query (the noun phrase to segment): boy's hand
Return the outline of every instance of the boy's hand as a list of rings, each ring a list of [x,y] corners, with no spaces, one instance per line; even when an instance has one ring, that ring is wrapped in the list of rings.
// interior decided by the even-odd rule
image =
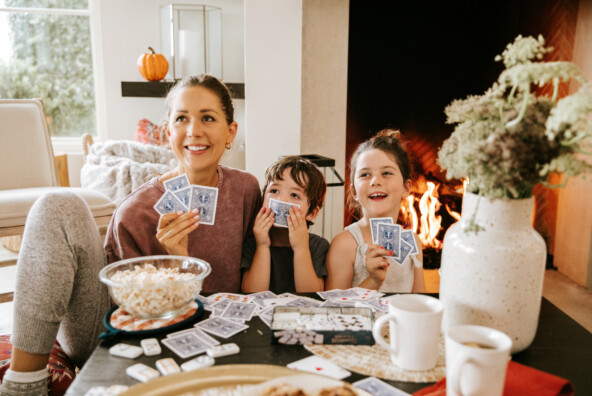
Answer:
[[[186,213],[178,212],[161,215],[158,224],[156,237],[165,248],[170,255],[188,256],[188,235],[199,226],[199,212],[195,209]]]
[[[293,250],[295,250],[306,247],[308,250],[309,244],[308,246],[309,237],[308,228],[306,220],[300,208],[294,206],[290,208],[289,215],[287,219],[289,232],[289,238],[290,244]]]
[[[275,214],[271,209],[266,207],[262,207],[255,219],[253,230],[254,235],[257,246],[265,247],[269,247],[271,243],[269,236],[269,231],[273,225],[275,220]]]
[[[389,251],[380,246],[372,244],[368,244],[368,249],[366,255],[366,266],[369,273],[369,278],[377,285],[377,289],[381,285],[385,278],[387,269],[389,265],[388,260],[383,256],[392,256],[392,252]]]

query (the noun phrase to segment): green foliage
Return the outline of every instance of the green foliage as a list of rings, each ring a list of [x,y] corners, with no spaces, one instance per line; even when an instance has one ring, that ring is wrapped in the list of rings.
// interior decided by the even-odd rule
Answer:
[[[0,62],[0,80],[4,82],[0,87],[0,97],[9,98],[42,98],[50,128],[55,136],[79,136],[85,133],[95,133],[95,105],[89,18],[85,16],[55,15],[12,13],[9,17],[9,24],[12,30],[11,39],[14,53],[9,63]],[[75,0],[5,0],[6,6],[13,7],[88,8],[87,1]]]
[[[592,134],[592,90],[590,84],[585,84],[575,93],[558,101],[556,93],[559,81],[577,80],[586,82],[578,68],[570,62],[538,62],[550,49],[544,47],[544,39],[518,36],[515,42],[510,44],[497,60],[503,60],[506,68],[492,87],[481,96],[470,96],[463,100],[455,100],[445,110],[448,117],[447,123],[457,124],[450,138],[444,142],[438,156],[439,162],[449,178],[469,178],[469,191],[491,198],[506,198],[517,199],[531,197],[534,185],[546,182],[552,172],[562,173],[567,177],[592,172],[592,167],[583,153]],[[541,86],[550,82],[556,88],[552,98],[536,95],[531,86]]]

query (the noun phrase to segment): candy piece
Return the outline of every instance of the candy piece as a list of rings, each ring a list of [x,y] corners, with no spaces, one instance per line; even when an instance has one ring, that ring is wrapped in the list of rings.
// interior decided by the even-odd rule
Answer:
[[[143,354],[143,349],[140,347],[122,343],[120,343],[113,346],[109,349],[109,353],[114,356],[116,356],[130,359],[134,359],[138,357]]]
[[[156,367],[163,376],[166,376],[172,374],[179,373],[181,370],[175,361],[171,358],[165,358],[156,361]]]
[[[207,367],[214,365],[215,359],[210,356],[206,355],[198,356],[198,357],[186,362],[181,365],[181,369],[184,371],[191,371]]]
[[[155,338],[148,338],[150,339],[145,339],[141,340],[141,346],[145,355],[148,356],[153,356],[161,354],[162,351],[159,343],[157,339]]]
[[[160,375],[158,371],[142,363],[138,363],[131,366],[126,369],[126,374],[132,378],[137,380],[141,382],[146,382],[152,379],[159,377]]]
[[[219,345],[212,347],[207,350],[208,355],[214,358],[236,354],[240,353],[240,349],[237,344],[233,343],[229,343],[227,344]]]

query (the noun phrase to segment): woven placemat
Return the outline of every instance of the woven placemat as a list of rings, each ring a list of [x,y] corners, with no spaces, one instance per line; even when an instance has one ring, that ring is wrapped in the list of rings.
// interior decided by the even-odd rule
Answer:
[[[438,359],[435,367],[429,370],[421,371],[411,371],[402,369],[396,366],[391,360],[389,352],[377,344],[372,346],[342,345],[305,345],[305,348],[316,355],[331,361],[336,364],[351,371],[370,376],[396,381],[420,383],[436,382],[445,377],[445,362],[444,339],[441,335],[438,347]]]

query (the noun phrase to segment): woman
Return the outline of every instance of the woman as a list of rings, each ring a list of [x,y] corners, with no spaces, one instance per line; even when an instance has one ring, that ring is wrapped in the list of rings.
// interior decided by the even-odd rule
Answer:
[[[64,192],[47,195],[39,199],[30,211],[18,261],[12,341],[13,349],[11,362],[0,389],[0,395],[47,395],[47,361],[56,337],[69,357],[81,368],[96,346],[102,327],[102,319],[109,306],[107,288],[98,281],[98,272],[108,262],[145,255],[170,254],[196,256],[212,264],[212,272],[204,284],[204,291],[240,291],[240,260],[243,241],[252,228],[255,217],[262,203],[256,178],[248,173],[219,165],[220,158],[235,138],[237,126],[233,119],[233,108],[228,89],[216,78],[202,75],[183,79],[168,93],[167,100],[170,144],[180,164],[173,171],[147,182],[123,201],[116,210],[109,226],[104,250],[90,211],[84,202],[75,194]],[[199,225],[199,214],[192,212],[160,215],[152,208],[164,192],[163,181],[185,173],[192,184],[219,187],[215,225]]]

